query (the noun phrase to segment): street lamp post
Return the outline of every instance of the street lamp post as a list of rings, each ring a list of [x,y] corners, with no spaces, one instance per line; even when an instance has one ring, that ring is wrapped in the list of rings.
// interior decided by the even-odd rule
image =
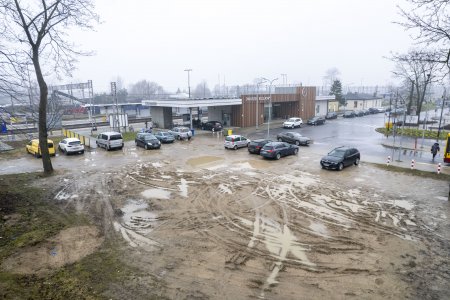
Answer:
[[[277,78],[270,80],[265,78],[261,78],[264,80],[270,83],[269,86],[269,113],[268,118],[267,135],[267,139],[269,139],[270,131],[271,111],[271,107],[272,105],[271,98],[271,87],[274,81],[278,80],[278,78]]]
[[[190,99],[190,71],[191,73],[192,69],[185,69],[184,72],[185,70],[188,74],[188,93]]]
[[[256,129],[258,129],[259,123],[259,108],[258,110],[259,106],[259,85],[266,82],[266,80],[262,79],[261,81],[257,82],[257,89],[256,106]]]
[[[193,70],[191,69],[185,69],[184,72],[185,70],[188,74],[188,98],[190,99],[191,94],[190,91],[190,72]],[[189,107],[190,117],[190,129],[192,132],[193,128],[192,113],[192,107]]]
[[[443,115],[444,106],[446,98],[446,90],[444,87],[444,93],[442,99],[441,111],[439,124],[437,136],[436,141],[437,143],[439,140],[439,138],[441,130],[442,115]]]

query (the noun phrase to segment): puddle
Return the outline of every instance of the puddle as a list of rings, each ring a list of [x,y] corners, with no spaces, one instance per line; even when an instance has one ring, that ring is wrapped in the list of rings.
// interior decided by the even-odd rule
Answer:
[[[194,167],[215,162],[222,161],[223,159],[223,158],[215,156],[201,156],[203,157],[199,157],[188,159],[186,163],[191,166]]]
[[[138,201],[130,200],[121,210],[124,214],[122,218],[124,226],[129,228],[142,229],[146,229],[150,228],[152,222],[156,221],[156,214],[153,213],[147,210],[149,204]]]
[[[319,235],[325,237],[329,237],[327,229],[325,225],[321,223],[311,222],[309,228]]]
[[[160,189],[156,189],[156,188],[154,189],[148,189],[142,192],[141,195],[146,198],[149,199],[149,198],[158,199],[170,199],[171,192],[166,190]]]

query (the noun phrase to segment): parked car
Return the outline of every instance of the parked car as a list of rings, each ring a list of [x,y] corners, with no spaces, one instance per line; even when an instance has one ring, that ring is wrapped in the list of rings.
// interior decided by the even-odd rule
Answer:
[[[349,111],[345,111],[345,113],[343,115],[344,118],[353,118],[357,115],[356,114],[353,110]]]
[[[146,149],[146,150],[151,149],[158,149],[161,147],[161,143],[153,134],[149,133],[139,133],[136,135],[135,142],[136,146],[140,146]]]
[[[293,117],[295,118],[290,118],[283,123],[283,127],[286,128],[292,128],[292,129],[296,127],[301,127],[303,123],[302,119],[297,117]]]
[[[265,158],[279,159],[284,156],[292,155],[296,155],[299,151],[299,147],[295,145],[290,144],[283,142],[273,142],[266,144],[261,150],[260,155],[264,157]]]
[[[272,142],[271,140],[265,139],[259,139],[255,140],[252,140],[248,145],[248,149],[249,153],[258,154],[260,154],[261,149],[268,143]]]
[[[41,157],[41,150],[39,144],[39,139],[33,139],[26,145],[26,149],[27,153],[29,153],[33,155],[37,158]],[[49,153],[51,156],[55,156],[55,152],[54,143],[52,140],[48,139],[47,141]]]
[[[162,143],[173,143],[175,139],[173,135],[168,132],[164,132],[162,131],[154,134],[157,139]]]
[[[190,140],[192,136],[192,133],[190,129],[186,127],[182,126],[178,126],[180,127],[175,127],[171,130],[167,131],[175,137],[173,138],[180,140],[185,139]]]
[[[369,110],[365,109],[364,109],[360,111],[364,114],[362,115],[369,115],[370,114]]]
[[[223,126],[221,122],[215,121],[207,121],[209,122],[202,123],[201,128],[204,130],[214,131],[217,132],[222,130],[223,128]]]
[[[380,112],[377,107],[372,107],[368,109],[371,114],[375,114]]]
[[[61,140],[58,146],[58,149],[62,152],[68,155],[68,154],[73,153],[78,153],[83,154],[85,149],[84,146],[78,138],[66,138],[62,140]]]
[[[311,143],[311,139],[307,137],[303,136],[299,133],[295,132],[283,132],[277,135],[277,140],[281,142],[285,142],[298,145],[308,145]]]
[[[97,147],[102,147],[106,149],[106,150],[110,150],[114,148],[117,148],[122,149],[124,145],[122,134],[118,132],[104,132],[100,134],[97,137],[96,143]]]
[[[328,112],[326,116],[325,115],[325,119],[336,119],[337,117],[337,113],[335,112]]]
[[[355,111],[355,115],[356,117],[360,117],[364,116],[364,112],[361,110],[357,110],[359,111]]]
[[[310,118],[307,122],[308,125],[321,125],[325,124],[325,118],[320,116],[317,116]]]
[[[334,149],[321,159],[320,163],[323,168],[328,169],[332,169],[341,170],[345,167],[353,164],[358,165],[360,161],[360,152],[355,148],[342,146]]]
[[[227,149],[233,149],[235,150],[239,148],[245,147],[249,146],[248,145],[251,141],[245,137],[240,135],[230,135],[225,138],[224,147]]]

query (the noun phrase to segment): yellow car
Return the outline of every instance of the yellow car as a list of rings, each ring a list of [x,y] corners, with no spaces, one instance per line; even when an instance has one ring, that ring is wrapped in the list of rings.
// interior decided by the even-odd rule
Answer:
[[[33,154],[36,158],[41,157],[41,151],[39,145],[39,140],[37,139],[32,139],[26,146],[26,151],[31,154]],[[48,139],[47,141],[48,143],[49,153],[51,156],[55,156],[55,152],[54,143],[52,140]]]

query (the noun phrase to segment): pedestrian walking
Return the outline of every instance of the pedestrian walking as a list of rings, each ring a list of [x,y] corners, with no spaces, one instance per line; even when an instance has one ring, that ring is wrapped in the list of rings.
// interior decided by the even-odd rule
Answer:
[[[433,158],[432,160],[434,161],[435,157],[440,150],[439,143],[436,142],[432,145],[431,150],[431,151]]]

